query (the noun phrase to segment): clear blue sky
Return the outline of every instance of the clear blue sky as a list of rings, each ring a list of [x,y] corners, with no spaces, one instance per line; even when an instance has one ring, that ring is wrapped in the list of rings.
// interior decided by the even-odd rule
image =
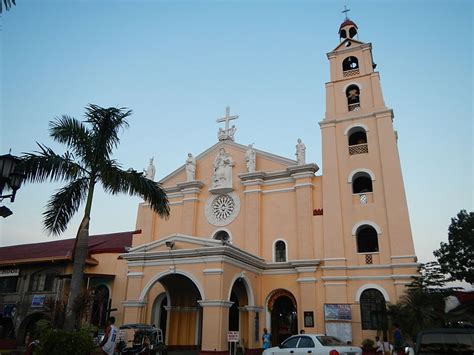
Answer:
[[[326,56],[339,42],[337,30],[343,19],[341,11],[346,4],[351,10],[348,15],[359,25],[359,39],[373,44],[374,58],[380,70],[385,103],[395,111],[394,125],[399,134],[399,148],[416,250],[421,261],[432,260],[432,251],[445,241],[450,220],[461,208],[473,210],[473,6],[471,1],[211,1],[37,1],[17,0],[17,5],[1,17],[1,100],[0,153],[5,155],[10,147],[15,155],[34,150],[36,140],[63,152],[48,136],[48,122],[61,114],[82,118],[84,105],[94,103],[104,106],[125,106],[134,110],[129,129],[123,132],[121,144],[114,157],[123,163],[123,168],[145,169],[151,156],[155,157],[158,178],[162,178],[185,162],[187,152],[198,154],[216,142],[218,125],[214,120],[223,114],[226,104],[238,115],[236,141],[243,144],[255,143],[256,148],[293,158],[296,139],[301,137],[307,146],[307,160],[321,164],[321,138],[318,123],[325,114],[325,84],[329,79],[329,68]],[[36,184],[22,186],[14,203],[4,202],[15,214],[0,221],[1,245],[52,240],[42,231],[41,214],[50,194],[60,185]],[[91,232],[96,234],[134,229],[139,198],[109,196],[98,192],[93,208]],[[80,218],[75,218],[62,238],[75,236]]]

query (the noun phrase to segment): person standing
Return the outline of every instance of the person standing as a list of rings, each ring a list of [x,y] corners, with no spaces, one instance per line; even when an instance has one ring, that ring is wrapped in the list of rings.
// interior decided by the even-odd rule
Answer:
[[[380,340],[379,336],[376,336],[375,338],[376,342],[375,345],[376,349],[376,353],[378,354],[382,354],[384,353],[384,349],[383,344]]]
[[[262,348],[265,349],[267,349],[271,347],[271,334],[269,334],[267,328],[264,328],[262,338],[263,344]]]
[[[391,355],[393,351],[393,347],[392,344],[389,343],[387,337],[384,337],[383,339],[383,343],[384,355]]]
[[[394,350],[395,353],[398,354],[398,352],[402,352],[403,350],[403,340],[402,333],[400,327],[398,323],[394,323],[394,326],[395,328],[393,332]]]
[[[108,319],[107,323],[108,325],[106,329],[104,337],[102,341],[99,346],[103,352],[103,354],[112,355],[114,354],[116,340],[118,331],[114,324],[115,324],[115,316],[114,318],[113,316]]]

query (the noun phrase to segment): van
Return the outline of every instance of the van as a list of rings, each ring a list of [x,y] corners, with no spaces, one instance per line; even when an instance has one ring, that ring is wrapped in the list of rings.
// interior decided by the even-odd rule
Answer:
[[[424,355],[453,355],[457,354],[466,355],[474,355],[474,328],[467,329],[461,328],[458,329],[454,328],[441,328],[439,329],[424,330],[418,333],[415,349],[415,354]]]

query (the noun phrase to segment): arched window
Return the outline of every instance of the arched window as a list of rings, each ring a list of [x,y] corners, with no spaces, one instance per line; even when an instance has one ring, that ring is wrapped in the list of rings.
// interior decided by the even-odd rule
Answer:
[[[346,94],[348,105],[348,111],[358,111],[360,108],[360,90],[358,86],[353,84],[353,85],[348,86],[346,90]]]
[[[215,240],[219,240],[225,243],[227,243],[231,240],[230,239],[229,233],[223,230],[219,230],[219,231],[215,233],[214,238]]]
[[[383,294],[379,290],[372,288],[364,290],[360,297],[360,305],[361,315],[362,329],[367,330],[387,330],[387,320],[386,305],[385,300]]]
[[[275,256],[275,262],[286,262],[286,243],[283,241],[280,240],[276,242],[274,247],[275,249],[274,258]]]
[[[354,70],[359,68],[359,65],[357,57],[352,56],[348,56],[350,57],[345,58],[342,63],[343,71],[345,71]]]
[[[368,153],[367,134],[366,130],[362,127],[357,126],[349,130],[348,135],[349,154],[351,155]]]
[[[369,174],[365,172],[359,172],[354,175],[352,185],[352,189],[354,194],[358,194],[362,193],[373,192],[372,184],[372,180]]]
[[[377,252],[379,251],[378,244],[378,237],[377,232],[372,226],[368,225],[363,225],[358,228],[356,233],[357,245],[357,253],[364,253]]]

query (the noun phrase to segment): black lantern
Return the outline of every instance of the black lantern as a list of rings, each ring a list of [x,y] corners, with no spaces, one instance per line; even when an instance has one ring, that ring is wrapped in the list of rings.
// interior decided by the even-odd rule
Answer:
[[[14,156],[9,153],[4,155],[0,156],[0,200],[4,199],[9,197],[11,202],[14,202],[16,192],[21,186],[21,184],[26,175],[18,171],[17,166],[20,160],[19,158]],[[3,190],[6,185],[12,190],[12,193],[7,195],[1,195],[3,192]]]

